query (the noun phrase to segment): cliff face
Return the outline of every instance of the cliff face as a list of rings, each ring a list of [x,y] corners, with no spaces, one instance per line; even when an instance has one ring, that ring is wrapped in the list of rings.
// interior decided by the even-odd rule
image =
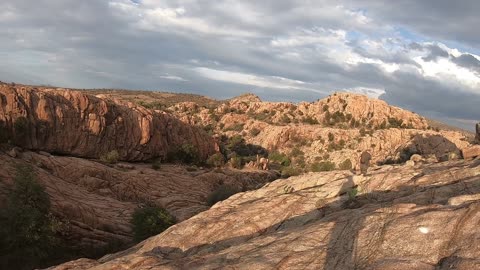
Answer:
[[[26,120],[22,128],[26,130],[25,134],[17,144],[25,148],[81,157],[96,158],[112,150],[118,150],[121,160],[136,161],[145,160],[157,157],[165,157],[167,153],[186,143],[196,146],[201,158],[205,159],[211,154],[215,152],[215,141],[202,130],[186,124],[167,114],[154,112],[133,104],[123,105],[110,100],[98,98],[75,91],[51,89],[40,89],[22,86],[14,86],[3,84],[0,88],[0,120],[10,133],[17,132],[14,127],[17,119],[24,117]]]
[[[371,171],[365,176],[355,175],[348,171],[308,174],[283,180],[277,180],[257,190],[238,194],[144,242],[126,251],[104,257],[98,261],[85,259],[65,264],[53,269],[271,269],[429,269],[460,269],[467,270],[480,268],[479,224],[480,220],[480,160],[470,161],[454,161],[432,164],[417,164],[413,166],[383,166]]]

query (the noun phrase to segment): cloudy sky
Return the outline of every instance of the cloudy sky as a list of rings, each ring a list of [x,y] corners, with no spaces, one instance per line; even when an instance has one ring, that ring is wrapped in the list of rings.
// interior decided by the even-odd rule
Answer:
[[[41,84],[78,88],[120,88],[160,90],[197,93],[219,98],[227,98],[246,92],[256,93],[265,100],[312,101],[336,91],[348,91],[364,93],[418,113],[469,129],[480,119],[480,20],[478,16],[480,0],[408,0],[390,1],[368,0],[274,0],[252,1],[228,0],[36,0],[0,0],[0,81]]]

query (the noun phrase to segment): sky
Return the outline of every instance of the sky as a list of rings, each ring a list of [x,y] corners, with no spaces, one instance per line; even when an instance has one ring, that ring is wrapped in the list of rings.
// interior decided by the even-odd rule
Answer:
[[[223,99],[249,92],[259,95],[263,100],[278,101],[313,101],[337,91],[363,93],[428,117],[471,130],[480,119],[480,47],[479,20],[480,0],[406,0],[390,1],[368,0],[266,0],[260,1],[208,0],[0,0],[0,81],[77,88],[112,88],[152,90],[195,93]]]

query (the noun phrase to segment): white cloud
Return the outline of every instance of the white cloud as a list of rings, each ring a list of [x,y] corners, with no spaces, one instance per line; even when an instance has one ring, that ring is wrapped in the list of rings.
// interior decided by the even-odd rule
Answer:
[[[210,79],[223,81],[266,88],[291,89],[305,89],[314,90],[304,86],[305,82],[294,80],[289,79],[277,76],[263,77],[251,74],[242,73],[223,70],[218,70],[205,67],[200,67],[193,69],[200,75]]]
[[[365,87],[354,87],[352,88],[344,89],[344,91],[354,93],[366,95],[372,98],[379,98],[383,93],[384,95],[385,91],[384,89],[373,88]]]
[[[183,81],[187,81],[187,80],[179,76],[169,75],[170,74],[165,74],[160,76],[159,77],[159,78],[168,79],[168,80]]]

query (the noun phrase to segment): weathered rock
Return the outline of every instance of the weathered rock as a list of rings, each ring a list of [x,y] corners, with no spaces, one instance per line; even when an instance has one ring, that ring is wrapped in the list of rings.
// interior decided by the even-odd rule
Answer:
[[[205,159],[211,154],[215,152],[215,141],[202,130],[188,125],[165,113],[158,113],[130,103],[126,105],[84,94],[80,92],[67,90],[40,89],[29,87],[0,84],[0,122],[5,123],[8,129],[13,133],[14,123],[23,117],[26,119],[22,126],[22,133],[17,129],[15,137],[17,144],[21,144],[24,148],[91,158],[97,158],[113,149],[119,152],[121,160],[137,161],[166,156],[168,152],[174,151],[180,146],[187,143],[195,146],[201,158]]]
[[[467,202],[480,201],[480,194],[475,194],[471,195],[462,195],[455,197],[453,197],[448,200],[448,204],[451,205],[455,206],[460,205]]]
[[[418,154],[415,154],[411,156],[410,159],[412,161],[416,163],[421,161],[423,160],[422,156]]]
[[[479,269],[480,248],[479,243],[480,202],[477,198],[457,199],[464,195],[480,193],[480,167],[477,161],[450,161],[448,162],[409,167],[401,166],[381,166],[367,176],[356,176],[347,171],[308,174],[283,180],[277,180],[257,190],[238,194],[144,242],[129,250],[103,257],[93,269],[236,269],[442,269],[457,269],[462,270]],[[349,191],[357,184],[359,192],[353,197]]]
[[[415,164],[416,163],[412,160],[407,160],[405,163],[406,166],[414,166]]]
[[[130,222],[133,211],[144,203],[148,203],[165,208],[180,221],[184,220],[198,213],[208,209],[207,200],[208,195],[220,185],[224,184],[234,187],[239,190],[247,190],[256,188],[279,177],[275,172],[252,170],[229,170],[221,169],[212,171],[199,169],[193,174],[187,171],[186,166],[163,164],[161,170],[155,170],[151,168],[151,164],[137,163],[133,166],[126,163],[119,164],[121,169],[110,167],[94,161],[78,158],[59,156],[52,157],[32,152],[23,152],[20,158],[14,159],[7,155],[0,152],[0,209],[8,194],[14,178],[16,164],[31,164],[39,182],[44,185],[50,197],[53,213],[64,221],[68,221],[70,230],[65,234],[69,244],[86,252],[91,250],[92,245],[99,249],[113,242],[131,243],[132,235]]]
[[[465,148],[462,150],[462,154],[464,159],[469,159],[474,158],[478,156],[480,156],[480,145],[473,145],[473,146]]]

